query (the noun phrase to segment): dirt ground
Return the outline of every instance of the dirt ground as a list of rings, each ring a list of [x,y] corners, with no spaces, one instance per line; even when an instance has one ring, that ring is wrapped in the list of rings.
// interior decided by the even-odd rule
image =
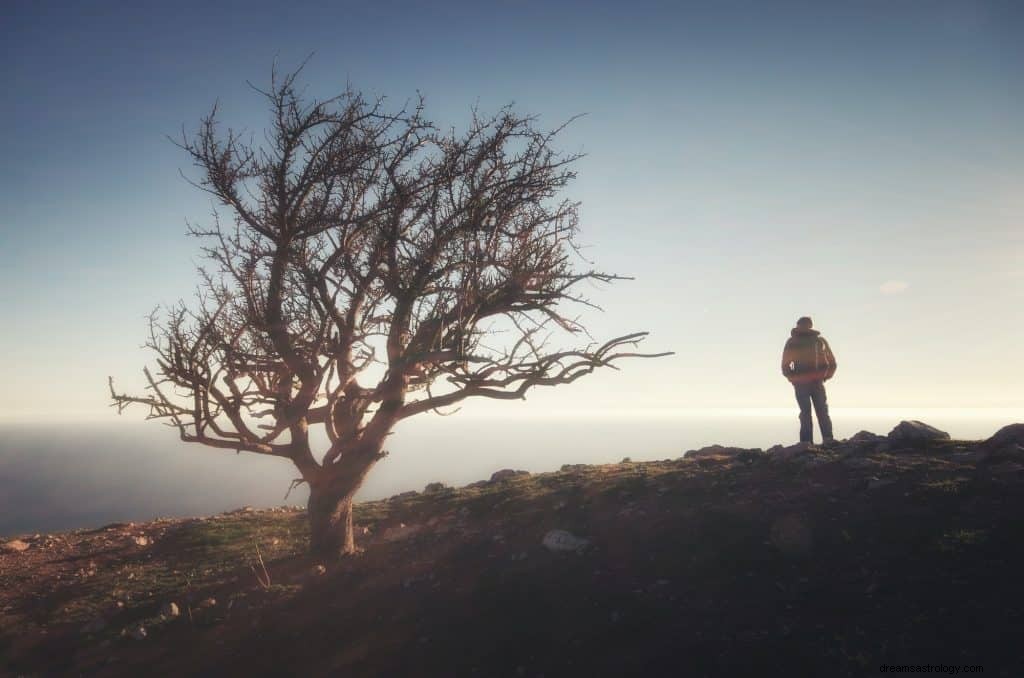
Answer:
[[[361,504],[356,515],[362,554],[336,563],[318,563],[304,555],[307,533],[304,513],[296,509],[246,510],[205,518],[116,525],[52,535],[25,535],[0,547],[0,675],[128,676],[143,675],[258,676],[567,676],[876,675],[881,665],[982,666],[986,675],[1021,676],[1024,585],[1024,450],[991,454],[975,443],[956,441],[898,445],[873,440],[787,454],[723,449],[677,460],[563,468],[561,472],[513,477]]]

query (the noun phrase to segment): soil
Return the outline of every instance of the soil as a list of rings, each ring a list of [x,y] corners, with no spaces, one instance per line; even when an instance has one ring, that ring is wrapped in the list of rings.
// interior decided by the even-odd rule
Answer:
[[[49,535],[25,535],[0,545],[0,674],[15,676],[281,676],[720,676],[724,675],[859,676],[877,674],[882,665],[982,667],[987,675],[1020,676],[1024,627],[1024,450],[1013,446],[996,451],[970,441],[895,442],[871,438],[824,449],[758,451],[721,448],[678,460],[571,467],[550,474],[507,474],[501,479],[356,505],[359,555],[328,563],[309,559],[305,513],[295,508],[241,510],[212,517],[116,525]]]

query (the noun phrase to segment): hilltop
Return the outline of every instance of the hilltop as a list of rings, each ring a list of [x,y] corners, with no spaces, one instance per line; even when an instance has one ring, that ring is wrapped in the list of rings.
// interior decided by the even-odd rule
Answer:
[[[236,511],[211,517],[122,524],[58,534],[23,536],[0,545],[0,675],[279,675],[432,676],[817,675],[858,676],[878,673],[880,665],[982,666],[986,675],[1019,675],[1024,617],[1017,603],[1024,594],[1024,424],[1012,425],[986,441],[955,441],[917,423],[906,423],[885,437],[864,432],[831,448],[796,446],[757,450],[713,446],[667,461],[565,466],[559,472],[536,474],[506,470],[460,489],[434,484],[424,490],[356,506],[361,554],[339,563],[318,563],[304,555],[307,532],[304,512],[293,508]]]

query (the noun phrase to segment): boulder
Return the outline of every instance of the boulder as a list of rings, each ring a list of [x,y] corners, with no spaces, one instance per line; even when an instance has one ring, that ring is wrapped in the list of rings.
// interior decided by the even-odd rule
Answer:
[[[917,420],[905,420],[900,422],[887,436],[890,441],[909,442],[922,442],[934,440],[950,440],[949,434]]]
[[[445,491],[448,487],[445,483],[441,482],[431,482],[426,485],[424,489],[424,493],[427,494],[437,493]]]
[[[1005,426],[988,439],[981,443],[981,447],[987,450],[1001,450],[1007,448],[1020,447],[1024,448],[1024,423],[1018,423]]]
[[[502,469],[493,473],[490,479],[491,483],[510,480],[517,477],[525,476],[529,476],[530,472],[524,470]]]

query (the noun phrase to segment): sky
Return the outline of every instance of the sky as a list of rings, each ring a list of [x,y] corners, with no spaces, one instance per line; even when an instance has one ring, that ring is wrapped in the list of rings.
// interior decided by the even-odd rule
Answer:
[[[429,116],[442,127],[464,125],[472,105],[491,112],[508,103],[550,128],[583,113],[560,137],[559,148],[586,153],[565,196],[582,202],[581,242],[596,267],[636,278],[588,292],[605,311],[585,316],[596,339],[648,329],[650,351],[676,351],[673,357],[628,363],[565,387],[533,391],[525,403],[468,403],[467,414],[649,413],[704,408],[794,408],[792,390],[779,371],[780,351],[797,317],[810,314],[837,354],[839,369],[828,390],[833,408],[1023,408],[1024,295],[1024,6],[1014,2],[464,2],[134,2],[44,3],[7,0],[0,10],[4,104],[0,109],[0,374],[0,419],[19,421],[109,420],[107,375],[123,390],[141,390],[147,315],[155,306],[192,298],[200,242],[185,235],[186,220],[202,223],[212,210],[209,197],[188,185],[189,161],[166,137],[194,127],[216,100],[227,124],[259,131],[268,122],[262,101],[246,82],[266,86],[274,60],[287,71],[313,55],[302,75],[311,95],[325,97],[351,86],[397,105],[422,91]]]

